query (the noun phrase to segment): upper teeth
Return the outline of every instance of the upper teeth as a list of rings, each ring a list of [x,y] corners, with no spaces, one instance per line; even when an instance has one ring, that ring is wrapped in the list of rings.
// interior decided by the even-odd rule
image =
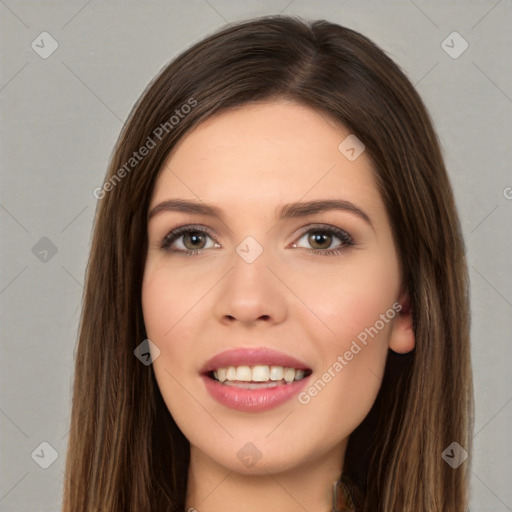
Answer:
[[[262,365],[255,366],[232,366],[223,368],[219,368],[213,372],[214,377],[221,382],[229,381],[260,382],[265,382],[269,380],[274,381],[284,380],[288,383],[304,378],[304,370],[287,367]]]

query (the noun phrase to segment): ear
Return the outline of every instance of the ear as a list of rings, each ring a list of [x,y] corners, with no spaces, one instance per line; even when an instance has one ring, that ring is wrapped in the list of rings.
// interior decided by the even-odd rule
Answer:
[[[393,320],[393,324],[390,335],[389,342],[389,348],[395,352],[401,354],[405,354],[412,351],[415,347],[415,340],[411,306],[408,292],[403,292],[400,297],[397,303],[392,306],[397,311],[397,314]]]

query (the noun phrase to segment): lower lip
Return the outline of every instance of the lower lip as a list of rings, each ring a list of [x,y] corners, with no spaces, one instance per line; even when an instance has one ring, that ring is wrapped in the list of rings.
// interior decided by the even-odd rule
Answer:
[[[260,412],[268,410],[278,406],[289,400],[300,392],[304,387],[309,376],[297,381],[294,381],[288,384],[279,385],[271,388],[255,389],[243,389],[232,386],[227,386],[205,375],[202,376],[207,390],[213,398],[226,407],[240,411],[251,412]]]

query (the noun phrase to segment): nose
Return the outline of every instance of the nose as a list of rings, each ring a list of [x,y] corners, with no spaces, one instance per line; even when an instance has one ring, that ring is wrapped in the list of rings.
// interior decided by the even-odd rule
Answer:
[[[264,250],[263,252],[255,261],[249,262],[243,259],[238,253],[234,252],[232,259],[232,265],[231,269],[217,288],[215,307],[215,316],[221,323],[228,324],[238,323],[250,326],[262,323],[269,325],[282,323],[287,316],[288,308],[285,292],[282,284],[275,276],[275,268],[270,271],[269,266],[275,267]]]

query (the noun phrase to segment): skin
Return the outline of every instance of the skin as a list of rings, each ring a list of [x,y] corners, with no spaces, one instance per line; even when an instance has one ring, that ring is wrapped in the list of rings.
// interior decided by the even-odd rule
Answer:
[[[348,134],[347,129],[308,107],[286,101],[269,101],[238,108],[210,119],[184,137],[169,156],[157,180],[149,209],[168,199],[180,198],[213,205],[223,210],[225,219],[194,213],[162,211],[148,221],[149,245],[142,289],[143,312],[148,336],[161,352],[152,365],[167,408],[192,445],[187,504],[201,512],[269,511],[292,512],[302,508],[312,512],[330,510],[332,484],[340,475],[348,437],[367,415],[380,387],[388,349],[404,354],[415,347],[410,313],[404,309],[391,320],[343,367],[306,405],[294,398],[271,410],[257,413],[231,410],[215,401],[207,392],[198,371],[208,359],[226,349],[244,347],[269,347],[296,357],[314,370],[309,382],[316,382],[350,347],[354,339],[396,303],[407,304],[408,298],[403,287],[398,257],[385,208],[375,184],[371,162],[364,152],[352,162],[337,147]],[[160,246],[162,239],[176,227],[190,224],[209,228],[216,240],[205,235],[203,249],[196,255],[164,251]],[[303,217],[279,219],[276,213],[285,203],[339,198],[351,202],[367,215],[372,225],[351,211],[332,210]],[[343,229],[351,235],[354,245],[344,245],[335,237],[315,245],[308,236],[319,224]],[[235,249],[249,235],[264,249],[254,262],[248,264]],[[236,455],[248,441],[258,448],[262,458],[247,468]],[[173,243],[175,250],[193,247],[187,235]],[[339,254],[319,254],[324,249],[340,250]]]

